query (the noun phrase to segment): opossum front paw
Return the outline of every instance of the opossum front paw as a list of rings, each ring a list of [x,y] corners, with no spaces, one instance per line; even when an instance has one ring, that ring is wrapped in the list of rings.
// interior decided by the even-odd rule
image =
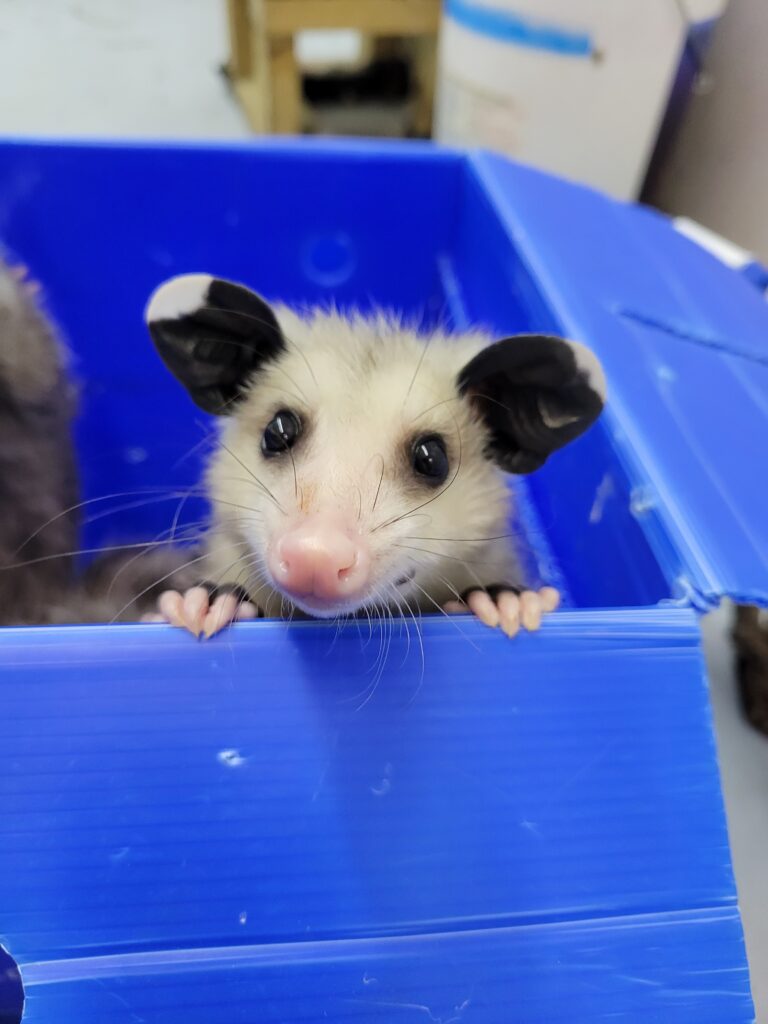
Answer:
[[[442,607],[448,613],[465,613],[468,609],[482,622],[492,628],[500,627],[507,636],[514,637],[521,627],[530,632],[539,628],[543,614],[556,610],[560,602],[560,594],[556,589],[546,586],[537,591],[523,590],[505,585],[490,585],[483,589],[471,588],[463,594],[461,601],[450,601]]]
[[[238,591],[224,590],[212,594],[206,586],[196,586],[182,593],[172,590],[166,591],[158,598],[157,611],[143,617],[141,622],[166,622],[189,631],[197,638],[209,638],[233,622],[254,619],[258,614],[257,608]]]

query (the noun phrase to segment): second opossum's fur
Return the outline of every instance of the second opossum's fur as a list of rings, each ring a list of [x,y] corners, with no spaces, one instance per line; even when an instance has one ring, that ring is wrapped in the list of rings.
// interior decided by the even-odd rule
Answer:
[[[35,295],[36,286],[25,280],[26,270],[0,263],[0,625],[42,624],[60,619],[73,585],[73,555],[77,538],[77,473],[70,432],[75,399],[68,373],[66,352],[48,318],[42,313]]]
[[[134,559],[132,551],[98,558],[81,578],[74,571],[81,517],[77,465],[71,430],[77,407],[76,386],[71,374],[69,353],[40,297],[40,284],[30,278],[26,267],[0,262],[0,626],[19,626],[108,622],[115,620],[135,620],[152,605],[163,587],[192,585],[193,575],[182,567],[190,556],[177,550],[151,552]]]

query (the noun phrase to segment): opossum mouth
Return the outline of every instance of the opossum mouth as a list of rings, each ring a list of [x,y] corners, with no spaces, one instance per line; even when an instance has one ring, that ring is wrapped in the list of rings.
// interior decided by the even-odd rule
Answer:
[[[354,617],[359,614],[364,614],[369,603],[367,599],[358,602],[342,603],[335,604],[309,597],[298,598],[292,596],[291,601],[303,614],[316,619],[333,619],[343,615]]]
[[[297,596],[281,591],[291,602],[305,614],[314,618],[334,618],[339,615],[346,614],[354,616],[358,614],[366,614],[366,609],[372,608],[372,600],[370,596],[364,597],[357,601],[335,603],[308,595]],[[405,586],[413,580],[416,574],[416,569],[412,568],[395,582],[393,586],[400,587]]]

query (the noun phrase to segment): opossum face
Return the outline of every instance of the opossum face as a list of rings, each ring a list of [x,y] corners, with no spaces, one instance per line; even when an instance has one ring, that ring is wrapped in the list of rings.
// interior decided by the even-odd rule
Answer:
[[[288,343],[280,358],[262,368],[234,414],[223,423],[222,444],[210,468],[209,491],[242,507],[216,510],[248,538],[268,582],[305,611],[321,617],[434,590],[433,577],[441,575],[441,562],[462,555],[461,537],[473,558],[471,540],[505,532],[507,488],[491,463],[483,457],[484,433],[468,402],[457,394],[456,375],[466,361],[467,347],[435,339],[429,349],[410,334],[368,322],[318,316],[305,323],[284,313],[279,317]],[[259,516],[249,519],[243,507],[257,507]]]
[[[477,579],[477,554],[508,529],[508,490],[501,471],[528,472],[592,423],[602,407],[604,385],[598,363],[585,349],[557,339],[527,336],[490,345],[480,336],[420,338],[385,319],[346,318],[318,313],[305,320],[284,309],[275,314],[259,297],[243,288],[199,274],[171,280],[155,293],[146,312],[150,330],[162,357],[202,408],[222,416],[221,440],[209,468],[208,483],[216,520],[239,558],[231,573],[252,592],[265,585],[313,616],[326,617],[450,591],[457,581]]]

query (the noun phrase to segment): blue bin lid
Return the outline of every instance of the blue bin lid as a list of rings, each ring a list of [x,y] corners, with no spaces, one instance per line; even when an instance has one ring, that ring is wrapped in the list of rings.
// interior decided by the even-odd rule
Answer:
[[[492,200],[518,255],[540,285],[565,333],[591,346],[603,360],[609,383],[607,418],[616,448],[633,484],[632,507],[669,579],[675,580],[677,595],[704,610],[726,596],[745,603],[768,604],[768,515],[764,504],[768,467],[768,306],[763,291],[677,230],[668,218],[649,209],[620,202],[485,153],[469,156],[469,164]]]

